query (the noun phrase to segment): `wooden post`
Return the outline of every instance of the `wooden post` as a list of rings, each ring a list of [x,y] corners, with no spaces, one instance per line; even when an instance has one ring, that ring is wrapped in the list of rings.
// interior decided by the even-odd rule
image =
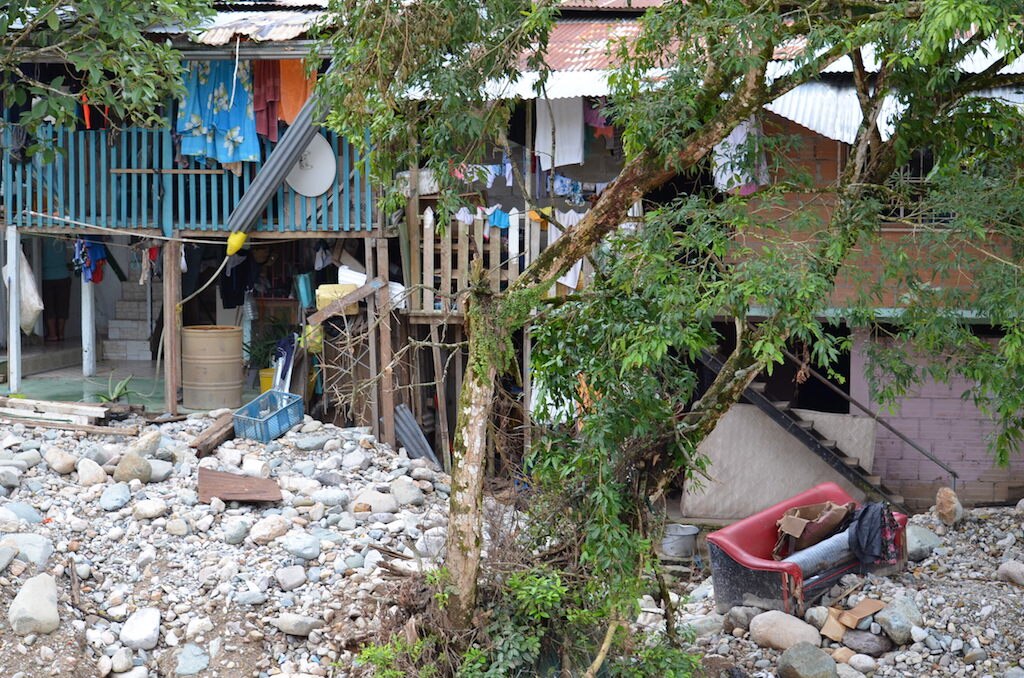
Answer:
[[[449,434],[446,380],[439,341],[438,324],[430,323],[430,338],[432,345],[432,353],[434,369],[435,390],[437,401],[437,419],[438,425],[437,438],[440,442],[440,455],[445,471],[450,473],[452,468]]]
[[[97,363],[95,332],[95,306],[94,285],[82,279],[81,288],[81,320],[82,342],[82,373],[84,377],[90,377],[96,375]]]
[[[181,300],[181,243],[177,241],[167,241],[163,249],[163,276],[164,348],[165,363],[164,372],[164,383],[165,406],[169,413],[178,414],[178,389],[181,383],[181,367],[180,314],[178,306]]]
[[[533,228],[530,213],[532,208],[534,147],[533,142],[533,105],[526,104],[526,140],[524,168],[525,193],[524,198],[523,230],[524,267],[529,266],[536,254],[532,236]],[[531,401],[533,388],[531,365],[532,340],[530,333],[530,326],[528,322],[522,329],[522,361],[521,365],[523,390],[523,453],[527,455],[532,445]]]
[[[387,283],[389,266],[388,239],[383,237],[376,240],[377,265],[378,273],[385,282],[377,294],[377,304],[380,317],[379,334],[380,342],[381,384],[381,409],[383,440],[397,450],[397,442],[395,430],[395,415],[394,384],[392,360],[391,304],[389,287]]]
[[[424,213],[422,221],[422,265],[423,305],[422,310],[427,313],[434,313],[434,303],[434,243],[435,222],[432,210],[428,208]]]
[[[379,377],[378,363],[378,345],[377,340],[379,330],[376,326],[375,294],[367,297],[367,339],[370,355],[369,378],[371,382]],[[380,439],[381,434],[378,389],[374,387],[367,390],[367,395],[371,400],[372,431],[375,437]],[[367,279],[373,279],[375,266],[373,238],[364,238],[364,257]]]
[[[8,380],[10,393],[18,393],[21,389],[22,366],[21,361],[20,295],[20,279],[19,274],[21,246],[19,234],[14,224],[8,223],[6,227],[7,267],[8,311]]]
[[[406,283],[410,288],[420,283],[421,277],[422,252],[420,244],[421,240],[420,206],[419,191],[419,168],[417,163],[410,166],[409,176],[410,186],[410,198],[407,212],[410,258],[410,276]],[[411,311],[426,310],[430,311],[434,309],[424,309],[420,301],[423,297],[419,294],[412,294],[409,302]]]

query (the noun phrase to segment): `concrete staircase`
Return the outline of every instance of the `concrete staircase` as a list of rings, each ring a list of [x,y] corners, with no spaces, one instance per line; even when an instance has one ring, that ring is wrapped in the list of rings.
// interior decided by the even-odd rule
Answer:
[[[150,331],[147,325],[146,300],[146,287],[129,282],[122,286],[122,298],[116,302],[114,316],[108,323],[108,338],[102,341],[102,356],[104,360],[138,360],[147,361],[152,359],[150,344]],[[162,304],[160,289],[156,288],[153,295],[152,317],[155,322],[159,315]]]

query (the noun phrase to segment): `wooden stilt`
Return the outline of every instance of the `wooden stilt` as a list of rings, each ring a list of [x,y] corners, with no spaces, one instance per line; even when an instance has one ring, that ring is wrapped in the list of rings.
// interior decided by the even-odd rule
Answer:
[[[8,375],[9,389],[12,394],[21,391],[22,364],[21,359],[20,298],[20,237],[16,226],[9,223],[6,226],[7,270],[8,310]]]
[[[166,410],[172,414],[178,414],[178,390],[181,383],[181,367],[180,314],[178,306],[181,300],[181,243],[177,241],[168,241],[163,247],[163,298],[164,320],[164,393]]]
[[[439,442],[439,455],[446,471],[451,472],[451,457],[449,433],[446,385],[445,373],[441,350],[439,345],[439,335],[437,323],[430,323],[430,338],[432,345],[432,353],[434,368],[435,391],[437,400],[437,415],[438,429],[436,438]]]
[[[379,376],[378,353],[378,329],[376,325],[376,295],[372,295],[367,298],[367,320],[368,334],[367,339],[370,356],[370,368],[369,379],[374,380]],[[371,401],[370,405],[372,422],[372,428],[374,436],[379,439],[381,435],[379,401],[378,390],[375,386],[367,390],[367,395]],[[364,241],[364,257],[367,279],[371,279],[375,274],[374,245],[374,239],[367,237]]]
[[[381,409],[383,440],[393,447],[397,447],[394,412],[395,408],[394,393],[394,380],[392,360],[393,353],[391,323],[391,304],[389,287],[386,283],[377,293],[378,309],[381,321],[380,326],[381,396]],[[380,238],[376,240],[377,268],[382,279],[387,280],[389,267],[388,239]]]
[[[95,332],[95,304],[94,285],[83,280],[81,292],[81,319],[82,341],[82,373],[84,377],[90,377],[96,375],[97,362]]]

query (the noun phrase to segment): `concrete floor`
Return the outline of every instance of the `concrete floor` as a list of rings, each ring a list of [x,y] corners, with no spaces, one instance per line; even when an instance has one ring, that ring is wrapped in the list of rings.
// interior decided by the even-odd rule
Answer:
[[[122,402],[145,405],[150,411],[164,411],[163,376],[155,377],[156,362],[148,361],[99,362],[96,375],[92,377],[83,377],[80,366],[66,367],[22,378],[21,394],[28,398],[72,402],[100,402],[100,394],[107,395],[123,378],[132,377],[127,387],[131,392]],[[3,384],[1,393],[9,394],[9,385]]]

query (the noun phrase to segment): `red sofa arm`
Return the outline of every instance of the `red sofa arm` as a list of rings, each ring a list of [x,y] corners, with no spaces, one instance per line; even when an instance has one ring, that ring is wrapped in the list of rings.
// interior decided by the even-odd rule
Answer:
[[[795,563],[762,558],[753,555],[724,535],[717,533],[708,534],[706,539],[717,546],[731,558],[742,566],[752,570],[777,572],[781,574],[785,574],[797,581],[802,581],[803,576],[799,566]]]

